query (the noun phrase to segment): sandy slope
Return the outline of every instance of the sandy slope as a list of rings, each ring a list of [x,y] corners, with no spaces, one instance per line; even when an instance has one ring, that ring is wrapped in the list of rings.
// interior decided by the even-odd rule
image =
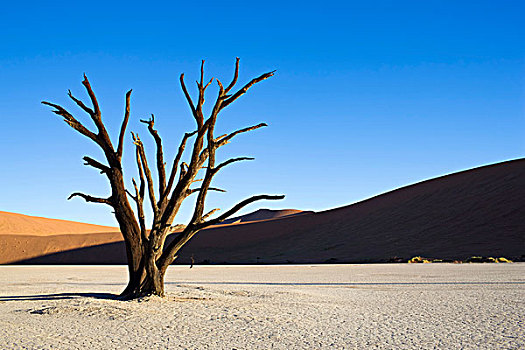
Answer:
[[[76,253],[76,249],[96,247],[96,251],[88,254],[92,263],[97,263],[97,261],[104,261],[107,263],[122,263],[125,259],[125,251],[119,246],[123,245],[120,232],[101,233],[64,235],[41,235],[37,236],[29,235],[0,235],[0,264],[11,263],[67,251],[69,255],[74,256],[78,259],[84,258],[85,254],[83,251]],[[107,245],[118,241],[119,247],[115,250],[104,249]]]
[[[317,213],[292,213],[275,217],[277,213],[260,211],[244,217],[245,222],[233,225],[225,225],[200,232],[181,252],[178,262],[187,263],[193,253],[196,262],[229,263],[270,263],[357,262],[386,261],[394,257],[409,258],[416,255],[439,258],[463,259],[473,255],[519,257],[525,254],[525,207],[525,159],[520,159],[474,169],[426,181],[390,192],[353,205]],[[117,234],[101,236],[98,232],[91,237],[77,234],[54,237],[54,246],[50,247],[49,240],[18,236],[11,238],[0,237],[0,264],[24,260],[28,263],[65,263],[72,264],[89,263],[124,263],[124,248]],[[266,219],[261,221],[251,221],[250,216]],[[52,254],[32,259],[43,252]]]
[[[94,298],[94,293],[117,293],[125,287],[126,270],[125,266],[0,266],[0,349],[7,349],[236,349],[521,349],[525,348],[525,287],[525,263],[511,264],[367,265],[277,266],[197,266],[190,270],[187,266],[171,266],[167,276],[167,300],[121,302]]]
[[[190,254],[195,254],[197,260],[209,260],[213,262],[268,262],[272,263],[297,262],[352,262],[385,261],[394,256],[408,258],[417,255],[441,258],[461,259],[474,255],[519,257],[525,254],[525,184],[525,158],[474,169],[434,179],[403,188],[348,206],[328,211],[264,222],[208,230],[200,234],[184,248],[181,260],[186,262]]]
[[[67,256],[74,256],[75,262],[82,263],[121,263],[126,260],[122,246],[122,238],[117,228],[56,219],[51,219],[6,212],[0,212],[0,264],[11,263],[62,252],[69,252]],[[268,220],[307,213],[299,210],[288,209],[282,210],[274,210],[262,209],[252,213],[231,219],[218,227],[222,227],[226,224],[235,224],[255,221]],[[98,247],[93,250],[82,250],[91,247]]]
[[[31,216],[20,214],[0,211],[0,235],[25,235],[42,236],[68,234],[80,234],[104,232],[112,232],[119,230],[115,227],[103,226],[64,220],[53,219]]]

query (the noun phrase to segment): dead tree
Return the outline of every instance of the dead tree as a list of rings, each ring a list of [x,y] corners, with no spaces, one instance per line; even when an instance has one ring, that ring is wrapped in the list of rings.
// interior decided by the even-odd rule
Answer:
[[[211,219],[209,218],[220,209],[214,209],[205,213],[205,200],[209,191],[225,191],[211,186],[213,179],[221,169],[235,162],[254,159],[247,157],[232,158],[217,164],[216,151],[233,140],[237,135],[266,126],[264,123],[240,129],[225,135],[215,136],[214,129],[220,112],[243,95],[254,85],[272,76],[274,72],[265,73],[233,92],[238,79],[239,69],[239,60],[237,57],[233,79],[226,87],[217,79],[218,95],[209,114],[206,118],[203,111],[206,90],[214,79],[206,83],[204,79],[204,60],[201,65],[200,78],[197,82],[198,96],[196,102],[191,98],[184,81],[184,74],[180,74],[180,84],[196,124],[196,130],[184,134],[169,173],[165,165],[162,141],[154,125],[154,116],[147,120],[143,120],[156,145],[155,163],[158,177],[156,186],[146,156],[144,145],[137,134],[131,133],[135,149],[135,155],[138,171],[138,182],[132,178],[133,191],[128,191],[125,186],[122,163],[125,136],[130,114],[130,103],[131,89],[126,93],[124,116],[116,146],[112,142],[102,119],[102,114],[94,92],[86,76],[82,82],[93,106],[88,106],[69,91],[68,95],[93,121],[97,131],[91,131],[62,106],[45,101],[41,102],[54,108],[53,112],[62,117],[68,125],[97,144],[102,150],[106,159],[106,165],[88,156],[83,157],[86,165],[96,168],[108,178],[111,188],[111,195],[105,198],[74,192],[68,199],[78,196],[89,202],[106,204],[112,208],[125,242],[129,272],[129,283],[121,295],[122,300],[148,295],[164,296],[164,276],[169,265],[176,259],[178,251],[200,230],[219,223],[249,204],[259,200],[277,200],[285,197],[281,195],[257,195],[243,200],[221,215]],[[172,225],[182,203],[193,193],[197,196],[191,219],[183,229],[174,234],[176,227]],[[150,230],[146,230],[144,202],[147,191],[154,218]],[[182,161],[187,142],[194,137],[188,163]],[[128,196],[135,201],[136,211],[132,209]],[[174,238],[166,245],[166,239],[172,233]],[[203,175],[203,179],[196,179],[199,173]]]

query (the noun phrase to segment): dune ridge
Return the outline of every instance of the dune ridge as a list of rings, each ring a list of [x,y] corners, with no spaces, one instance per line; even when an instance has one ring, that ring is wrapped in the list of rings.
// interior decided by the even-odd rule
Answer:
[[[260,209],[250,213],[225,220],[222,224],[242,223],[249,222],[257,221],[270,220],[299,215],[301,215],[313,213],[313,211],[305,211],[294,209],[282,209],[278,210],[266,209]]]
[[[104,232],[115,232],[119,229],[115,227],[97,225],[72,221],[46,218],[15,213],[0,211],[0,235],[23,235],[44,236],[51,235],[74,234],[82,234]]]
[[[284,210],[277,217],[250,222],[250,217],[261,217],[261,210],[241,217],[240,223],[213,227],[199,233],[180,252],[177,263],[188,263],[193,255],[196,262],[241,264],[260,263],[384,262],[396,257],[407,258],[420,255],[432,258],[464,259],[473,255],[516,257],[521,258],[525,253],[525,207],[522,203],[525,196],[525,159],[517,159],[439,177],[408,186],[350,205],[321,212],[300,213]],[[0,263],[21,263],[104,264],[125,263],[124,246],[119,234],[115,233],[95,239],[98,234],[56,236],[56,246],[50,249],[45,238],[23,238],[32,244],[25,244],[26,253],[21,253],[24,245],[15,246],[2,237],[0,249]],[[44,252],[49,252],[42,256],[35,256],[34,252]],[[27,254],[28,249],[33,251],[31,256]]]

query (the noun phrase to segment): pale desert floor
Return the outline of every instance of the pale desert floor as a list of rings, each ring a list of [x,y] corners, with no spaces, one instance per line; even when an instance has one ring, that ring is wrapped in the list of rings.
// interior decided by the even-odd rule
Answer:
[[[122,302],[103,298],[105,293],[118,293],[125,287],[127,269],[122,266],[0,266],[0,349],[114,349],[162,349],[167,348],[208,349],[368,349],[373,348],[396,349],[525,349],[525,263],[510,264],[339,265],[293,266],[197,266],[191,269],[186,266],[171,266],[167,278],[168,298]]]

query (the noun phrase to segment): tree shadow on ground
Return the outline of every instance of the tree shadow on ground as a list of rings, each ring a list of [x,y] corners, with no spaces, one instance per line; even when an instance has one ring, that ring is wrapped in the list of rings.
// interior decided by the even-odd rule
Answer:
[[[75,299],[86,298],[102,299],[111,300],[118,300],[119,295],[110,293],[55,293],[53,294],[46,294],[26,295],[0,296],[0,302],[13,301],[30,301],[43,300],[47,301],[54,300]]]

